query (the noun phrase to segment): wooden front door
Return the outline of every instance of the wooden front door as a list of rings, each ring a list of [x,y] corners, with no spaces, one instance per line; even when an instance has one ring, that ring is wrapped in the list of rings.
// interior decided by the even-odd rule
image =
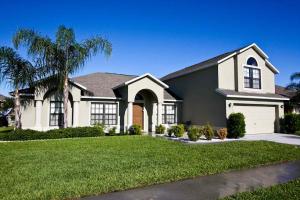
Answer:
[[[143,130],[143,104],[135,103],[133,105],[133,124],[140,125],[142,128]]]

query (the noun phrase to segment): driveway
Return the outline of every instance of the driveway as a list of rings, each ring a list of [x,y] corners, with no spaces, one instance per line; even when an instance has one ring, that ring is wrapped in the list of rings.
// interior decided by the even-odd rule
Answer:
[[[262,140],[275,142],[287,144],[296,145],[300,145],[300,136],[289,134],[282,134],[276,133],[272,133],[270,134],[246,134],[245,137],[241,138],[241,140],[252,141]]]

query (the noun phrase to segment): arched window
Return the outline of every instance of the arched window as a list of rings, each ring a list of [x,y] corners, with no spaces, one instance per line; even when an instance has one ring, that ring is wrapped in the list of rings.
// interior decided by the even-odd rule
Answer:
[[[256,59],[252,57],[250,57],[247,61],[247,65],[254,66],[258,66]]]
[[[258,65],[256,59],[252,57],[251,57],[247,60],[247,64],[248,65],[244,66],[244,87],[247,88],[257,89],[261,89],[261,70],[257,68],[256,68]],[[252,66],[253,66],[255,67],[251,67]]]

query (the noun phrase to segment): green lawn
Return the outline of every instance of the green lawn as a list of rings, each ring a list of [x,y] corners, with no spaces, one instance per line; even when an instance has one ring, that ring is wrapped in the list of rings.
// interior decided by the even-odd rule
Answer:
[[[13,130],[13,127],[0,127],[0,133],[3,132],[9,132]]]
[[[245,192],[237,194],[236,195],[225,198],[222,200],[262,200],[260,199],[269,200],[293,200],[300,199],[300,179],[287,183],[278,185],[266,188],[259,189],[252,192]]]
[[[114,137],[82,138],[41,141],[11,142],[0,143],[0,199],[59,199],[76,197],[125,189],[170,181],[202,175],[222,172],[227,170],[251,167],[263,164],[282,161],[300,159],[300,147],[261,141],[253,142],[234,142],[200,145],[189,145],[163,139],[152,138],[147,136],[116,136]]]

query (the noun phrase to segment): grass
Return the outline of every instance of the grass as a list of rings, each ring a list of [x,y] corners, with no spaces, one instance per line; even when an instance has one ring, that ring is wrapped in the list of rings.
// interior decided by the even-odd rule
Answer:
[[[300,199],[300,179],[297,179],[297,180],[286,183],[266,188],[259,189],[252,192],[247,192],[239,193],[235,195],[228,197],[227,197],[222,200],[259,200],[263,199],[268,200],[291,200]]]
[[[13,130],[13,127],[7,126],[9,127],[0,127],[0,133],[9,132]]]
[[[115,137],[81,138],[41,141],[11,142],[0,143],[0,199],[56,199],[71,198],[114,191],[166,182],[203,175],[222,172],[234,169],[247,168],[264,164],[290,160],[300,159],[300,147],[263,141],[249,142],[232,142],[216,144],[196,145],[189,145],[163,139],[152,138],[147,136],[117,136]]]

